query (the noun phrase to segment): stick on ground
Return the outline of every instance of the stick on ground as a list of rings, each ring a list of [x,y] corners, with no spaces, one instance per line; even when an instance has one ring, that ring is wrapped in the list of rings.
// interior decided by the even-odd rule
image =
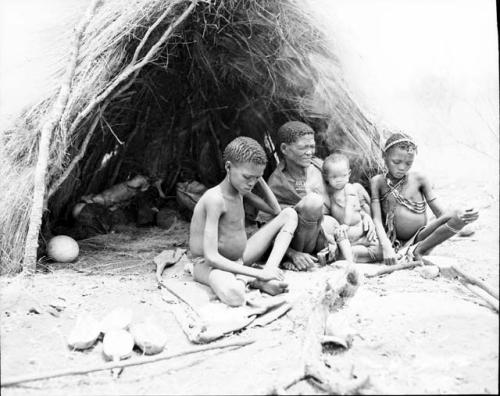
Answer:
[[[470,284],[475,285],[482,289],[495,298],[496,298],[498,304],[499,296],[499,294],[483,282],[476,278],[465,273],[454,266],[452,266],[453,271],[455,271],[458,275],[464,279]]]
[[[32,375],[22,375],[1,380],[1,387],[5,387],[39,380],[72,375],[79,375],[116,368],[121,368],[146,364],[163,360],[167,360],[196,353],[218,349],[236,347],[242,347],[253,343],[256,340],[250,339],[242,340],[210,345],[182,351],[176,353],[166,354],[160,354],[155,356],[139,358],[121,362],[113,362],[105,363],[91,367],[83,368],[64,369],[51,372]]]
[[[479,287],[475,285],[472,285],[464,281],[460,282],[470,291],[479,297],[498,313],[499,311],[499,301],[493,298]]]
[[[398,264],[393,266],[389,266],[378,271],[372,274],[368,274],[364,275],[368,278],[371,278],[391,273],[399,270],[410,269],[414,268],[414,267],[423,265],[422,261],[418,260],[417,261],[413,261],[406,263]]]

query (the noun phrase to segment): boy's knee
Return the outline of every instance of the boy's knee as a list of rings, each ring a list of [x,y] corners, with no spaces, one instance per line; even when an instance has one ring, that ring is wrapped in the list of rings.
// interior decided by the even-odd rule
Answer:
[[[233,282],[218,293],[221,301],[230,306],[236,307],[241,306],[245,304],[245,285],[240,281],[236,280]]]
[[[323,197],[316,193],[309,193],[303,198],[296,207],[297,212],[304,218],[308,220],[319,220],[323,215]]]
[[[296,228],[298,223],[298,215],[296,211],[292,207],[288,207],[288,208],[283,209],[280,214],[280,215],[284,217],[285,223],[287,225],[291,227]]]

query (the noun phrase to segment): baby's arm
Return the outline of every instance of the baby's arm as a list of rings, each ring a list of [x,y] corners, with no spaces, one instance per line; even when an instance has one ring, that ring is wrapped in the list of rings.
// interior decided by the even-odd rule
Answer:
[[[374,223],[371,216],[370,202],[370,198],[367,192],[361,184],[357,183],[356,182],[355,187],[357,188],[359,203],[361,210],[360,212],[363,224],[363,229],[365,232],[369,241],[374,241],[377,236]]]
[[[354,184],[357,189],[360,206],[363,212],[371,216],[370,199],[370,197],[368,193],[362,185],[358,183]]]
[[[218,230],[220,218],[225,211],[223,199],[214,194],[211,194],[206,197],[205,205],[206,211],[206,217],[203,241],[204,258],[215,268],[236,274],[240,274],[249,276],[264,280],[270,280],[269,277],[265,277],[262,270],[257,269],[243,265],[242,258],[235,261],[230,260],[220,254],[218,250]]]
[[[370,180],[371,194],[371,204],[372,216],[378,238],[383,251],[384,262],[391,265],[396,264],[396,255],[384,228],[382,218],[382,211],[380,203],[380,185],[383,181],[381,175],[376,175]]]
[[[358,198],[356,186],[352,184],[348,183],[344,186],[345,198],[345,202],[344,215],[342,220],[338,219],[338,221],[344,224],[351,225],[351,220],[355,213],[355,209],[358,205]]]
[[[281,212],[281,208],[274,194],[262,177],[261,176],[258,180],[257,184],[260,188],[264,196],[264,199],[252,192],[245,195],[245,199],[250,203],[256,208],[270,214],[276,215]]]

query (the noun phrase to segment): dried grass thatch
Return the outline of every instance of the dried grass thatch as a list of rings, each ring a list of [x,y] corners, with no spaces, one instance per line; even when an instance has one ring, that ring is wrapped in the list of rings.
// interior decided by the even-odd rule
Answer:
[[[342,148],[351,155],[360,178],[379,164],[374,148],[378,143],[377,131],[355,103],[344,85],[339,64],[325,33],[317,25],[303,2],[298,0],[130,0],[104,0],[84,34],[69,98],[62,117],[52,136],[47,183],[49,196],[45,222],[66,215],[67,209],[83,194],[99,191],[137,172],[165,180],[164,185],[172,188],[178,180],[198,179],[207,184],[215,184],[222,176],[220,153],[224,146],[237,135],[251,136],[264,143],[266,134],[274,141],[277,128],[288,119],[300,119],[312,125],[317,132],[318,155],[324,156],[334,148]],[[0,257],[3,271],[17,270],[21,261],[29,217],[39,134],[48,110],[55,100],[57,91],[23,115],[16,126],[0,135],[0,228],[1,232]]]

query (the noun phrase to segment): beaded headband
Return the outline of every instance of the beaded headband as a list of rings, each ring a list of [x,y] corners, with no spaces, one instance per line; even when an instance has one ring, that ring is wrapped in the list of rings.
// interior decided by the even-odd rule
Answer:
[[[417,147],[417,146],[414,141],[408,138],[402,138],[394,141],[385,146],[383,150],[385,152],[387,152],[388,149],[393,146],[400,143],[409,143],[415,146],[415,148],[408,148],[410,149],[407,151],[411,152],[416,151]]]

